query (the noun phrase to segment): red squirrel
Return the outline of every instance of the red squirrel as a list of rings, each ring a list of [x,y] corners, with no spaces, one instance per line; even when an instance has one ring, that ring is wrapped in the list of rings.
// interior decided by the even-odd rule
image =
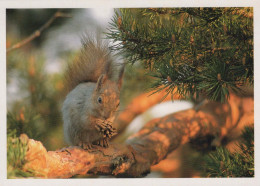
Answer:
[[[116,134],[116,130],[113,126],[113,122],[115,118],[115,113],[119,106],[120,101],[119,99],[124,71],[124,66],[123,64],[119,71],[115,71],[115,63],[112,58],[111,52],[109,51],[108,46],[100,41],[88,38],[83,39],[83,46],[80,54],[76,60],[68,66],[65,76],[66,81],[65,85],[68,89],[69,93],[67,95],[63,104],[62,111],[64,126],[64,133],[65,141],[70,145],[80,146],[85,149],[89,149],[93,148],[93,145],[98,145],[104,147],[108,147],[108,140]],[[117,72],[117,80],[111,80],[115,72]]]

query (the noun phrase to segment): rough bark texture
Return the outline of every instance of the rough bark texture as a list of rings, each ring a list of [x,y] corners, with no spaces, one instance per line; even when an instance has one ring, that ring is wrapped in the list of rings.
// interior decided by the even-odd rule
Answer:
[[[96,149],[89,151],[84,150],[78,147],[70,147],[55,151],[51,151],[47,152],[40,142],[35,141],[31,139],[28,140],[28,151],[26,157],[27,162],[24,167],[24,170],[33,170],[37,173],[36,176],[48,178],[67,178],[76,175],[94,174],[97,175],[110,175],[120,177],[141,177],[150,172],[151,165],[155,165],[166,157],[169,153],[177,148],[181,145],[202,136],[211,135],[216,136],[216,140],[211,143],[216,143],[227,136],[231,136],[235,137],[239,135],[239,131],[243,126],[254,122],[254,101],[252,97],[245,97],[243,98],[231,95],[228,103],[224,104],[213,102],[208,103],[204,105],[198,110],[191,109],[168,115],[164,117],[154,119],[149,122],[137,133],[129,137],[125,144],[112,144],[107,148],[96,147]]]

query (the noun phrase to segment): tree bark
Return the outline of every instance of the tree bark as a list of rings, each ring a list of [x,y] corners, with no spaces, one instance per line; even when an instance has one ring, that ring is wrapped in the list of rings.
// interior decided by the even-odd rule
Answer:
[[[238,131],[247,124],[252,124],[254,121],[254,101],[252,97],[246,98],[241,98],[234,95],[231,95],[228,103],[223,104],[211,102],[201,106],[200,110],[191,109],[171,114],[161,118],[154,119],[149,122],[137,133],[129,137],[125,144],[110,144],[109,148],[96,147],[95,149],[87,151],[77,147],[70,147],[55,151],[51,151],[47,152],[40,142],[28,138],[28,151],[26,155],[27,162],[24,167],[25,171],[33,170],[38,177],[53,178],[68,178],[77,175],[93,174],[98,175],[109,175],[119,177],[142,177],[150,172],[150,167],[156,164],[165,158],[171,152],[177,148],[182,144],[186,143],[201,136],[212,135],[219,141],[227,136],[231,136],[235,137],[239,135]]]

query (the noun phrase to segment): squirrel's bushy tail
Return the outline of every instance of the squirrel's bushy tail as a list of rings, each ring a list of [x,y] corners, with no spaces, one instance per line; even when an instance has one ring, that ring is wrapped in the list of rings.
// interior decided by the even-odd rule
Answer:
[[[67,90],[66,92],[68,92],[75,88],[78,84],[85,82],[97,82],[98,79],[101,74],[107,74],[109,78],[110,77],[112,76],[112,59],[109,48],[107,43],[103,42],[99,39],[95,39],[88,37],[84,37],[82,40],[82,45],[83,45],[80,53],[78,57],[70,64],[69,65],[65,74],[65,86]]]

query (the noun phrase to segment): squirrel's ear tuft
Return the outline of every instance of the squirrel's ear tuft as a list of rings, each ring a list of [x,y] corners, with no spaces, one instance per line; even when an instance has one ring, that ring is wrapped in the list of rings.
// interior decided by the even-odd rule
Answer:
[[[124,63],[120,69],[119,74],[118,81],[117,85],[118,83],[118,88],[121,89],[123,78],[124,71],[125,67],[125,65]]]
[[[101,88],[103,84],[108,78],[109,77],[105,74],[102,74],[98,79],[96,87],[96,91],[99,91]]]

